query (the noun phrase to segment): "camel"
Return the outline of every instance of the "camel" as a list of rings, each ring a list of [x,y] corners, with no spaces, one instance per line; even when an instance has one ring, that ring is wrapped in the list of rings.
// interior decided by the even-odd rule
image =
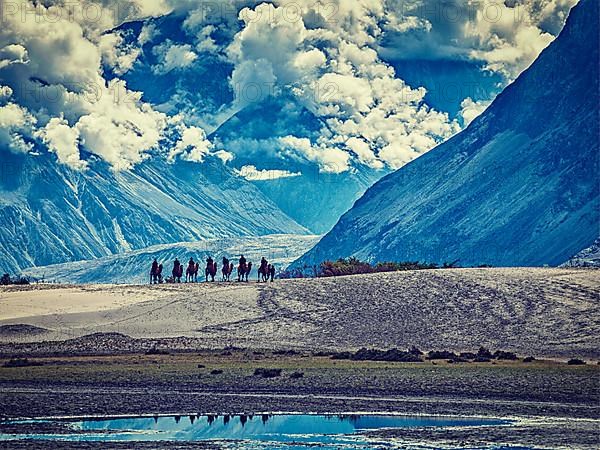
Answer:
[[[230,263],[228,259],[224,257],[223,259],[222,274],[222,281],[230,281],[230,278],[233,272],[234,267],[233,263]]]
[[[178,259],[175,259],[172,272],[172,277],[174,281],[175,282],[180,283],[183,275],[183,266],[179,261]]]
[[[246,264],[240,264],[238,267],[238,282],[241,281],[245,281],[247,282],[252,269],[252,262],[250,262]]]
[[[186,282],[197,282],[197,277],[199,269],[199,264],[194,262],[193,260],[190,260],[189,264],[186,270]]]
[[[207,266],[205,270],[206,283],[207,282],[209,281],[209,276],[211,277],[211,281],[214,282],[215,280],[215,276],[217,275],[218,267],[217,263],[209,259],[207,262]]]
[[[262,282],[266,282],[269,280],[270,274],[270,270],[268,265],[264,263],[259,267],[257,277],[258,277],[257,281],[260,282],[262,278]]]

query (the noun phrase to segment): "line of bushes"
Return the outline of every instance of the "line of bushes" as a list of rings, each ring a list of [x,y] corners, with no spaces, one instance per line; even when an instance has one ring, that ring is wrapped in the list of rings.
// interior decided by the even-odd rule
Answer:
[[[31,280],[29,278],[25,277],[15,277],[11,278],[9,274],[4,274],[0,279],[0,285],[26,285],[30,284]]]
[[[458,268],[458,261],[441,265],[434,263],[408,262],[381,262],[374,264],[360,260],[354,256],[346,259],[342,258],[335,261],[324,261],[320,265],[310,266],[305,266],[300,269],[295,269],[282,272],[279,277],[285,279],[293,278],[316,277],[333,277],[349,275],[404,271],[415,270],[427,270],[445,268]]]

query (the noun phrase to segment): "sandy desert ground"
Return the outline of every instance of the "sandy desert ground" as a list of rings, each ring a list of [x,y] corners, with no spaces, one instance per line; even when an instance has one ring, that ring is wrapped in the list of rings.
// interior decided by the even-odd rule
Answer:
[[[235,283],[128,286],[105,285],[8,287],[0,289],[0,342],[19,342],[68,339],[100,332],[116,332],[139,338],[185,337],[199,348],[222,348],[227,346],[311,350],[347,350],[369,347],[383,348],[416,346],[423,349],[473,350],[481,346],[546,357],[578,356],[595,358],[599,356],[600,316],[600,271],[576,269],[453,269],[379,274],[320,279],[279,280],[271,284]],[[36,333],[21,333],[15,323],[43,328]]]
[[[281,280],[271,284],[248,283],[145,286],[96,285],[7,287],[0,289],[0,366],[15,357],[30,359],[31,367],[0,367],[0,417],[27,417],[165,413],[236,414],[261,411],[320,412],[376,411],[409,414],[476,415],[517,419],[512,427],[373,431],[373,438],[405,448],[425,442],[438,448],[487,448],[500,445],[519,445],[531,448],[596,449],[600,444],[600,368],[598,362],[600,272],[596,270],[565,269],[457,269],[395,273],[325,279]],[[516,352],[520,360],[452,363],[442,360],[417,363],[335,360],[327,353],[366,348],[407,348],[414,345],[423,350],[477,351],[480,346]],[[56,448],[53,442],[0,442],[0,448]],[[121,444],[110,448],[192,448],[192,444]],[[255,368],[282,368],[282,376],[270,379],[254,376]],[[63,444],[64,448],[105,448],[100,443]],[[574,357],[585,358],[587,365],[569,366],[565,360]],[[0,421],[0,432],[15,432],[11,425]],[[523,356],[536,356],[534,363],[523,363]],[[294,371],[303,373],[302,378],[289,377]],[[194,448],[220,448],[215,444]]]

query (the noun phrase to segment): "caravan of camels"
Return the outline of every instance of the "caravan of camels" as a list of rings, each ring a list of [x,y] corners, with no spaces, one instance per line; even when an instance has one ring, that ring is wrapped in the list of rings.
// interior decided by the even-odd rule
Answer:
[[[150,284],[175,283],[181,283],[184,275],[184,265],[176,258],[173,264],[173,268],[170,277],[163,277],[163,264],[160,264],[155,258],[152,264],[150,272]],[[259,282],[263,282],[274,281],[276,271],[275,266],[271,264],[263,257],[257,274]],[[243,281],[248,282],[253,266],[252,262],[247,261],[243,254],[238,260],[237,273],[237,282]],[[185,271],[185,282],[197,282],[200,269],[200,263],[191,258]],[[210,281],[214,282],[218,272],[218,263],[210,257],[207,259],[204,273],[206,282]],[[221,272],[221,282],[230,281],[234,270],[234,263],[227,258],[223,256]]]

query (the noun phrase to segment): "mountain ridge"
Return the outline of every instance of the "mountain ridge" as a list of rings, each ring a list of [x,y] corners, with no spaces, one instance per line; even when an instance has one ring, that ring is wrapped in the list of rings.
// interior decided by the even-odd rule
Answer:
[[[3,177],[1,183],[0,222],[4,225],[0,230],[0,270],[14,273],[27,267],[90,259],[158,244],[188,240],[202,240],[210,238],[281,233],[307,234],[309,232],[283,213],[255,187],[216,160],[206,161],[202,164],[180,161],[169,163],[158,155],[128,171],[115,172],[102,162],[94,162],[86,172],[78,172],[50,161],[50,154],[37,157],[5,153],[7,164],[11,164],[11,176]]]
[[[414,260],[437,262],[460,260],[462,265],[559,265],[597,239],[600,220],[598,209],[598,74],[597,19],[592,1],[584,0],[573,9],[562,33],[516,81],[505,89],[485,112],[460,133],[401,169],[385,177],[369,189],[317,246],[301,258],[294,266],[318,263],[326,259],[354,256],[371,261],[394,260]]]

